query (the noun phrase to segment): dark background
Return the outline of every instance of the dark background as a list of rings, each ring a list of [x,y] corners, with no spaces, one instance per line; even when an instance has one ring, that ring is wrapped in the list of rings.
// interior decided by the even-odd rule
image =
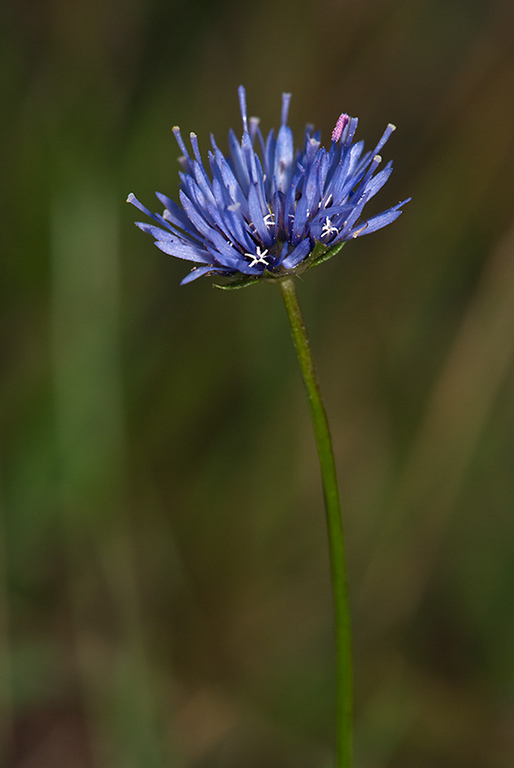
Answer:
[[[2,767],[27,768],[326,768],[332,765],[333,661],[332,621],[322,498],[311,427],[279,291],[267,285],[228,294],[213,290],[208,279],[180,288],[189,265],[162,255],[132,223],[139,216],[123,201],[130,190],[155,210],[154,189],[176,196],[178,181],[173,125],[197,132],[205,152],[211,129],[225,151],[229,126],[241,132],[236,86],[246,84],[250,114],[259,114],[264,132],[279,124],[281,91],[293,91],[290,122],[299,141],[305,122],[316,122],[326,142],[340,111],[360,117],[358,134],[371,149],[389,120],[399,127],[382,153],[395,161],[395,173],[373,204],[373,214],[412,194],[403,216],[391,227],[347,245],[338,258],[307,275],[299,287],[334,436],[347,530],[356,666],[356,768],[510,768],[514,761],[514,228],[513,217],[514,61],[512,0],[223,1],[7,0],[0,12],[1,189],[0,414],[0,619]]]

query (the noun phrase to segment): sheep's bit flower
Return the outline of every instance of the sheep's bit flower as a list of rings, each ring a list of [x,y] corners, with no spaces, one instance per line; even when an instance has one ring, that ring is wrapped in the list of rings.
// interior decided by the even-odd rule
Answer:
[[[244,134],[240,143],[232,129],[229,134],[229,155],[225,158],[211,134],[212,149],[208,153],[210,176],[203,164],[196,134],[190,134],[193,156],[189,153],[178,127],[172,129],[182,154],[181,187],[179,193],[181,207],[165,195],[156,193],[164,208],[164,214],[152,213],[131,193],[127,200],[156,222],[158,226],[137,221],[137,226],[155,238],[155,243],[164,253],[193,262],[197,265],[181,283],[186,283],[206,274],[219,274],[232,278],[217,287],[241,287],[263,279],[275,279],[299,273],[332,257],[349,240],[375,231],[393,222],[399,215],[406,200],[367,220],[360,219],[365,205],[384,185],[392,172],[392,161],[376,173],[381,162],[380,151],[396,127],[389,124],[373,152],[363,153],[363,141],[352,144],[359,119],[342,114],[337,121],[329,150],[320,145],[320,133],[307,125],[303,149],[294,152],[293,136],[287,122],[291,94],[283,93],[281,123],[277,137],[270,131],[265,142],[260,130],[258,118],[247,118],[245,89],[240,85],[239,96]]]

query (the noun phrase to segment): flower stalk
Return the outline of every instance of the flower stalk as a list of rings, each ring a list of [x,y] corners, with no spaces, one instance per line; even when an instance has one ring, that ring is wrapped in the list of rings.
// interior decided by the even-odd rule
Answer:
[[[336,768],[352,768],[352,734],[353,700],[351,630],[349,601],[346,570],[345,543],[334,453],[327,418],[313,361],[306,329],[297,296],[293,279],[289,277],[279,281],[291,329],[296,352],[307,391],[321,471],[329,544],[334,610],[336,649]]]
[[[214,277],[216,287],[230,291],[263,282],[279,282],[308,396],[320,464],[327,521],[335,617],[337,710],[336,715],[336,768],[352,768],[352,664],[350,615],[346,571],[345,546],[334,455],[327,419],[310,351],[309,342],[295,290],[293,279],[338,254],[345,243],[378,230],[397,220],[410,197],[373,216],[367,217],[367,203],[381,190],[392,172],[391,160],[379,171],[382,160],[380,153],[396,127],[389,123],[372,151],[364,151],[364,142],[354,140],[359,120],[344,113],[337,119],[328,148],[321,146],[321,135],[310,125],[306,126],[303,142],[296,151],[288,117],[291,94],[282,94],[281,124],[277,133],[271,130],[266,137],[261,133],[258,118],[248,117],[245,88],[238,89],[243,131],[240,142],[232,129],[229,133],[229,154],[222,153],[213,136],[205,164],[196,133],[190,133],[190,149],[177,126],[173,130],[181,152],[179,204],[164,194],[156,193],[165,210],[154,214],[131,193],[126,199],[153,222],[135,222],[140,229],[154,237],[155,245],[168,255],[190,262],[194,267],[182,281],[183,285],[203,276]]]

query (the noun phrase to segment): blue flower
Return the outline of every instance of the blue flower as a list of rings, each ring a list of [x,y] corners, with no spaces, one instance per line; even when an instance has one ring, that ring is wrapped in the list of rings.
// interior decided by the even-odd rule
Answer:
[[[263,279],[274,279],[302,271],[331,257],[349,240],[378,230],[398,218],[405,200],[377,215],[363,220],[362,216],[365,205],[384,185],[393,170],[391,161],[378,171],[381,160],[379,153],[396,127],[388,125],[374,151],[364,153],[363,141],[353,143],[358,121],[342,113],[335,125],[329,150],[320,145],[320,134],[307,125],[303,147],[295,153],[292,132],[287,123],[291,94],[282,94],[281,126],[276,137],[272,129],[264,141],[257,118],[247,118],[245,89],[240,85],[239,97],[243,126],[243,135],[240,143],[232,129],[229,134],[229,155],[224,156],[211,135],[212,148],[208,153],[209,173],[202,160],[196,134],[190,133],[191,155],[177,126],[173,130],[182,155],[179,160],[181,167],[180,206],[160,192],[156,195],[164,207],[164,214],[152,213],[131,193],[127,200],[157,223],[136,222],[137,226],[155,238],[155,243],[164,253],[193,262],[196,266],[181,283],[187,283],[203,275],[233,276],[228,285],[237,287]]]

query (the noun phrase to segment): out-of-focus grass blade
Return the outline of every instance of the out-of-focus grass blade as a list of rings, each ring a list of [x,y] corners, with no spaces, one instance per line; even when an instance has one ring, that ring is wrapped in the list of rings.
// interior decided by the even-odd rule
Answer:
[[[165,762],[156,722],[156,693],[145,648],[144,623],[138,591],[131,533],[124,507],[125,445],[119,338],[119,257],[116,210],[106,180],[81,178],[78,184],[62,190],[55,196],[52,227],[52,328],[55,406],[59,455],[60,499],[64,545],[67,551],[69,591],[76,646],[77,669],[89,722],[92,743],[97,753],[98,765],[137,768],[161,768]]]

